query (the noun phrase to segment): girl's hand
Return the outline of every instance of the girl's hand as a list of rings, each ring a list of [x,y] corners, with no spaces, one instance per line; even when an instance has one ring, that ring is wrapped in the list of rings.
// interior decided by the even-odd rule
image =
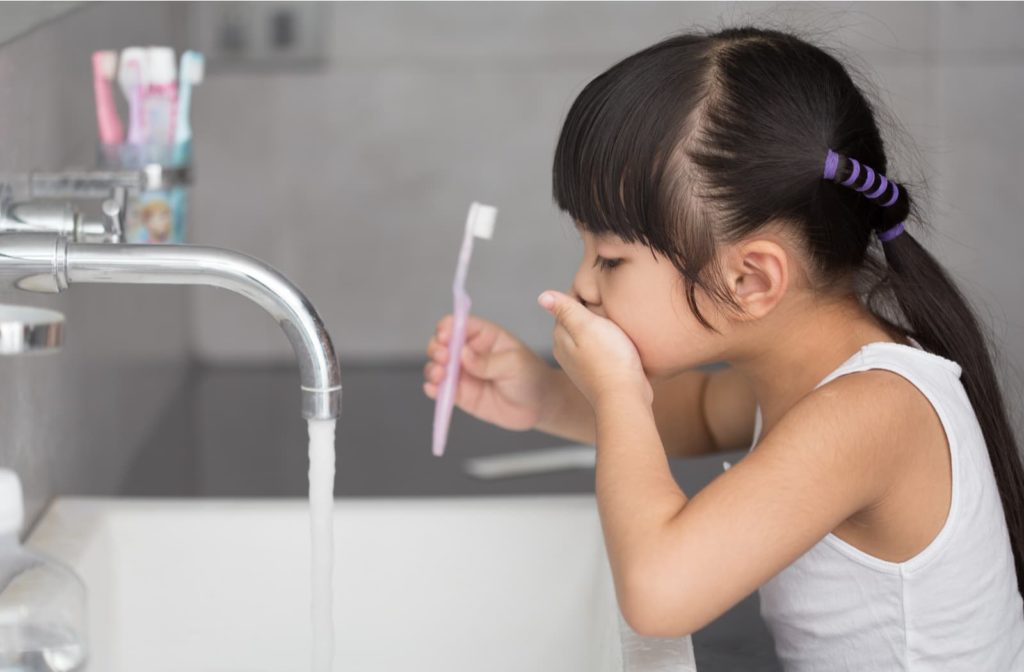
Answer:
[[[475,417],[508,430],[525,430],[534,428],[543,418],[543,414],[556,406],[551,397],[559,388],[553,381],[557,372],[524,344],[498,325],[471,315],[467,319],[465,344],[461,353],[460,373],[455,396],[455,405]],[[427,353],[430,359],[424,370],[424,392],[430,399],[436,399],[439,387],[446,374],[453,319],[450,314],[438,323],[435,333],[428,343]]]
[[[560,292],[546,290],[537,301],[556,318],[553,340],[554,355],[564,371],[596,410],[603,401],[615,395],[638,394],[648,403],[653,403],[653,390],[645,374],[636,347],[626,334],[612,321],[594,314],[574,299]]]

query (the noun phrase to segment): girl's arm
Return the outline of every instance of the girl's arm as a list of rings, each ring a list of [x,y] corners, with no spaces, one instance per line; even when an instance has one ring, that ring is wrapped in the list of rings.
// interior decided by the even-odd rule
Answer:
[[[809,393],[766,433],[755,450],[689,500],[672,477],[653,411],[654,396],[635,346],[616,324],[591,312],[563,293],[547,291],[538,300],[557,319],[553,339],[555,358],[594,409],[597,429],[596,491],[603,532],[620,608],[628,623],[641,635],[669,637],[695,632],[775,575],[851,516],[882,502],[895,480],[913,466],[912,459],[925,447],[918,428],[937,421],[931,405],[910,382],[889,371],[869,371],[845,375]]]
[[[799,401],[751,453],[689,500],[679,488],[668,470],[652,414],[642,399],[604,397],[598,408],[597,494],[606,544],[622,614],[639,634],[674,638],[703,627],[783,569],[849,517],[879,501],[913,449],[915,426],[934,420],[930,405],[908,381],[886,371],[870,371],[841,377]]]
[[[671,457],[683,457],[709,454],[714,452],[748,448],[752,440],[756,402],[752,389],[747,379],[734,369],[728,368],[712,372],[696,370],[685,372],[669,379],[652,383],[654,395],[653,410],[658,430],[667,454]]]
[[[594,413],[589,404],[562,370],[553,371],[545,410],[534,429],[579,443],[586,444],[595,444]]]
[[[751,389],[745,378],[731,368],[711,373],[697,370],[685,372],[671,378],[652,383],[654,395],[653,414],[665,451],[671,457],[693,456],[748,447],[752,438],[756,403]],[[551,399],[556,400],[540,420],[535,429],[577,442],[592,444],[597,440],[594,412],[590,404],[564,372],[559,371],[553,378]]]

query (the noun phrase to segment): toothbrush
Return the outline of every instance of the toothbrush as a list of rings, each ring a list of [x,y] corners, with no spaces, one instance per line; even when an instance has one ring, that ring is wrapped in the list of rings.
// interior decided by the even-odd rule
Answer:
[[[117,74],[117,54],[113,51],[96,51],[92,55],[93,78],[98,131],[100,142],[104,145],[118,145],[122,143],[124,138],[124,131],[116,109],[111,89],[111,82]]]
[[[189,50],[183,53],[180,59],[178,101],[174,139],[176,163],[186,163],[188,156],[187,143],[191,142],[192,134],[189,115],[190,109],[192,88],[202,83],[204,76],[204,57],[201,53]]]
[[[167,147],[173,143],[175,131],[175,115],[178,103],[177,69],[174,51],[171,47],[150,47],[146,50],[147,80],[144,90],[143,109],[147,143],[152,147]]]
[[[146,142],[146,133],[143,114],[143,90],[146,84],[146,58],[145,49],[138,47],[132,47],[122,50],[118,79],[122,91],[129,104],[129,121],[127,142],[132,145],[140,146]]]
[[[492,239],[497,213],[496,207],[473,202],[469,209],[464,236],[460,252],[453,286],[454,302],[454,314],[452,334],[449,346],[449,357],[446,369],[446,374],[438,394],[435,409],[433,432],[433,454],[438,457],[443,455],[446,444],[460,369],[460,359],[465,340],[465,327],[471,304],[470,298],[465,290],[465,282],[473,247],[474,238]]]

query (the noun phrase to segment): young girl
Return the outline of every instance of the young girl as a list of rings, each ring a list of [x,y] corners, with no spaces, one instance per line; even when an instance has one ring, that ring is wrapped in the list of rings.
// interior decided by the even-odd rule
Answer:
[[[569,295],[547,290],[538,300],[556,319],[553,350],[562,370],[553,370],[508,332],[481,319],[471,320],[457,397],[465,412],[511,430],[536,429],[597,446],[596,495],[620,608],[628,623],[641,635],[675,637],[700,629],[755,589],[786,670],[1024,670],[1024,607],[1019,590],[1024,569],[1024,473],[980,328],[954,284],[911,234],[912,195],[885,174],[888,162],[871,106],[840,63],[826,52],[786,33],[746,28],[671,38],[633,55],[593,80],[575,100],[560,135],[554,161],[554,197],[579,228],[585,250]],[[749,447],[752,452],[691,499],[674,481],[665,458]],[[424,390],[433,398],[444,375],[451,320],[444,319],[429,344]],[[725,361],[729,368],[710,374],[695,366]]]

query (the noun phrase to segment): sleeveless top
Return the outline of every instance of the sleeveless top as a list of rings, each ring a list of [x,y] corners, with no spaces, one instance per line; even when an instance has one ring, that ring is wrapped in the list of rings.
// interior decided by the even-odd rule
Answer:
[[[862,348],[819,383],[818,387],[842,375],[879,368],[897,373],[918,388],[932,405],[944,429],[951,458],[951,503],[944,526],[926,548],[910,559],[899,563],[879,559],[830,534],[760,588],[761,613],[775,641],[777,654],[787,672],[820,671],[930,671],[934,670],[995,671],[1024,670],[1024,606],[1018,587],[1007,526],[983,434],[962,384],[959,365],[919,347],[878,341]],[[754,446],[761,435],[760,408],[755,419]]]

